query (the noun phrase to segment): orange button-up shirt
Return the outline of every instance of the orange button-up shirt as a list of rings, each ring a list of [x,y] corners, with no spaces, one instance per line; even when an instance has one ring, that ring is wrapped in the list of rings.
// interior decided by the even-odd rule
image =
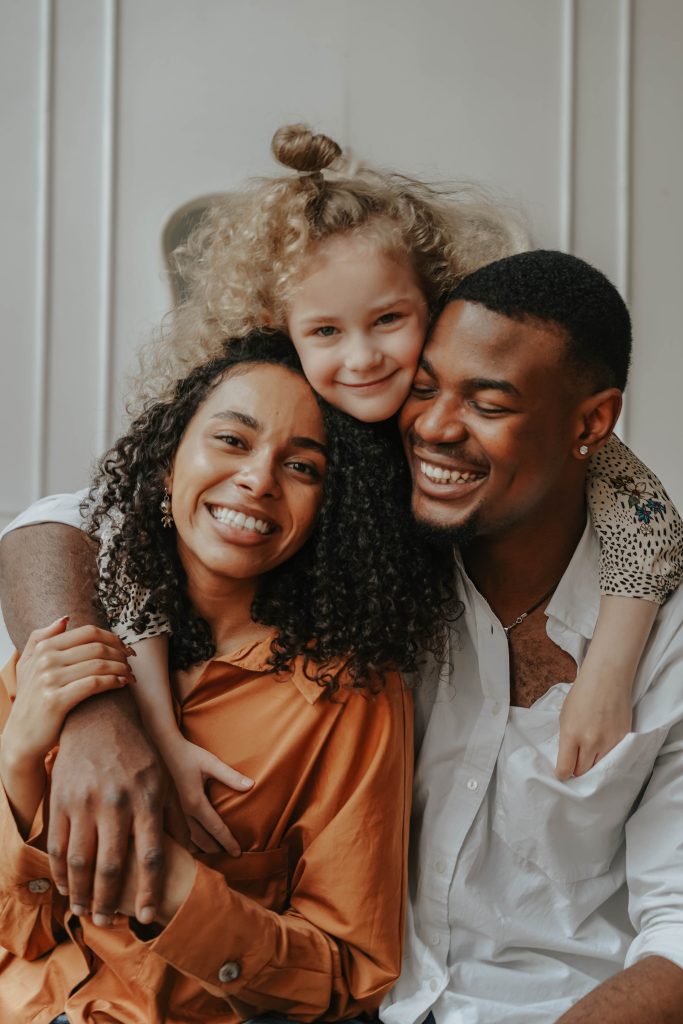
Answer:
[[[376,695],[344,688],[331,699],[296,666],[290,678],[278,678],[266,668],[270,639],[209,662],[181,704],[184,735],[257,781],[251,792],[238,793],[212,782],[209,796],[245,851],[240,858],[201,854],[192,890],[167,926],[146,942],[128,918],[117,914],[112,929],[97,929],[88,918],[76,919],[51,883],[40,814],[25,843],[0,786],[0,945],[0,1020],[5,1024],[46,1024],[64,1010],[73,1024],[161,1024],[237,1022],[269,1010],[301,1020],[348,1018],[375,1009],[400,971],[406,883],[408,830],[412,774],[412,712],[410,698],[396,674],[387,675],[385,688]],[[13,663],[2,674],[8,693],[15,693]]]

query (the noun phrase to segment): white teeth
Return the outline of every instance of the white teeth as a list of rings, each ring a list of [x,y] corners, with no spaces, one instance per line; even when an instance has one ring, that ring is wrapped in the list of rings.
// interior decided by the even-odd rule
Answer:
[[[272,526],[268,523],[252,516],[247,517],[244,513],[220,506],[209,506],[209,510],[212,516],[219,521],[247,531],[254,531],[264,535],[274,532]]]
[[[421,460],[419,464],[421,470],[428,479],[442,483],[464,483],[483,478],[484,474],[480,474],[469,472],[462,473],[455,470],[448,470],[441,467],[430,464]]]

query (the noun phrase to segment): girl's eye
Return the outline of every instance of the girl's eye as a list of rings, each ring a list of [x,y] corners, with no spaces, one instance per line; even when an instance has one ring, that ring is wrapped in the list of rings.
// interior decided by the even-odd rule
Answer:
[[[323,325],[315,330],[314,334],[325,338],[333,336],[336,333],[338,333],[338,329],[331,325]]]
[[[379,325],[385,325],[393,323],[402,318],[403,315],[397,312],[391,312],[382,315],[376,319],[376,323]]]

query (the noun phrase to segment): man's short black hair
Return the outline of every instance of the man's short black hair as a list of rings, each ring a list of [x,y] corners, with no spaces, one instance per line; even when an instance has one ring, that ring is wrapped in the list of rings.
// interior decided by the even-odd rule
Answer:
[[[472,273],[447,295],[444,305],[460,300],[481,304],[491,311],[519,321],[534,319],[559,326],[564,331],[568,345],[568,355],[575,368],[586,374],[598,391],[608,387],[625,388],[630,364],[632,339],[630,317],[624,301],[606,276],[586,262],[572,255],[552,250],[536,250],[503,258]]]

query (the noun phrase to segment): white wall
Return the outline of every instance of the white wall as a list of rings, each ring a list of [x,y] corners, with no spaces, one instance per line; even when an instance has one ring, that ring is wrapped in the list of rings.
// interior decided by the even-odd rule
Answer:
[[[0,0],[0,103],[3,145],[0,274],[4,326],[0,388],[0,523],[41,493],[74,488],[86,481],[90,461],[118,432],[125,378],[137,347],[170,304],[160,250],[160,228],[173,210],[195,195],[234,188],[247,176],[273,170],[267,147],[276,126],[296,119],[312,122],[366,158],[413,174],[482,180],[526,207],[540,244],[568,249],[597,263],[614,279],[631,303],[637,335],[635,368],[624,429],[628,442],[663,476],[679,505],[683,505],[683,468],[678,457],[679,383],[683,375],[677,295],[683,202],[683,4],[675,0],[295,0]]]

